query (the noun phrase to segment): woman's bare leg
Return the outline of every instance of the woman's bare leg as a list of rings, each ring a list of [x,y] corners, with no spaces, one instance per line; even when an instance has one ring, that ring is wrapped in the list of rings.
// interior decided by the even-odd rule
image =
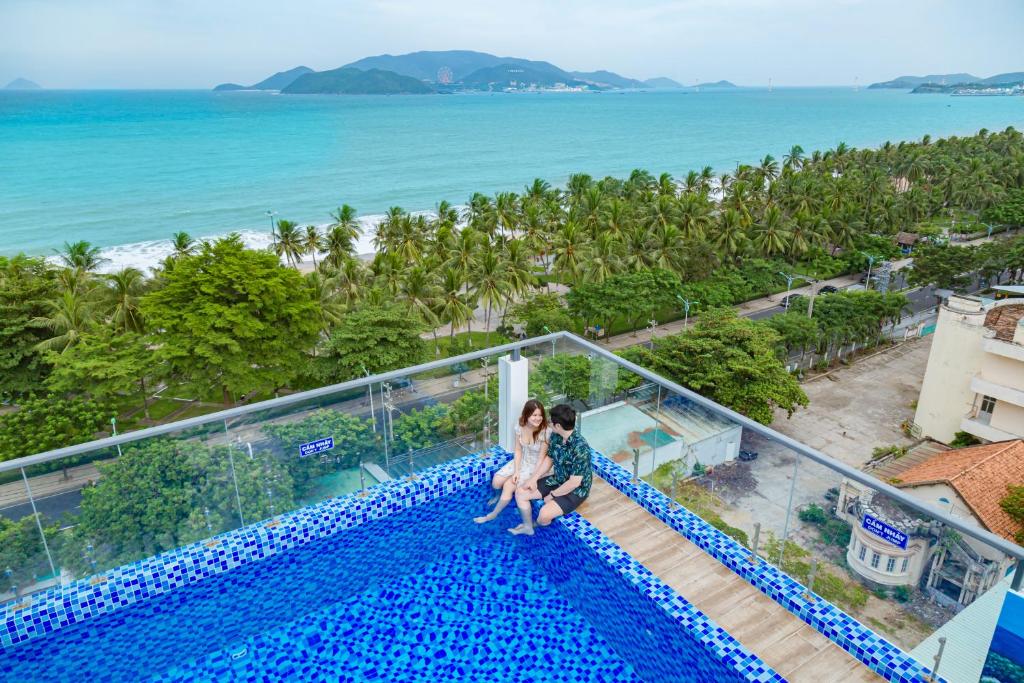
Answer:
[[[497,473],[496,473],[492,479],[492,487],[495,491],[494,495],[488,500],[487,505],[492,506],[496,504],[503,489],[506,482],[511,479],[511,476],[503,476]]]
[[[478,523],[485,523],[493,520],[505,509],[512,499],[515,493],[516,486],[513,482],[512,478],[509,477],[504,480],[500,496],[494,509],[487,515],[474,518],[474,521]]]

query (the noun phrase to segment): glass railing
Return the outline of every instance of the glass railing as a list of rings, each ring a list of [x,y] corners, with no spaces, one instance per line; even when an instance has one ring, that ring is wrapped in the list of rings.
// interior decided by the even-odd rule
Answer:
[[[522,345],[524,355],[548,353],[561,342],[556,334],[545,343],[498,347],[380,375],[16,460],[0,462],[0,602],[14,600],[335,497],[355,493],[391,479],[403,478],[445,462],[480,452],[498,443],[498,359]]]
[[[0,523],[8,541],[0,550],[0,600],[16,598],[338,496],[354,493],[488,448],[498,442],[498,359],[515,352],[530,360],[530,394],[549,406],[564,402],[577,408],[580,430],[595,450],[748,548],[794,577],[826,599],[909,652],[981,595],[997,588],[1024,556],[1024,549],[975,525],[967,512],[908,488],[897,488],[900,468],[915,458],[843,463],[622,360],[600,344],[592,344],[567,333],[558,333],[83,445],[0,464]],[[650,534],[653,527],[638,525],[634,534]]]
[[[899,473],[932,457],[927,450],[895,450],[889,455],[871,456],[873,444],[860,444],[861,460],[835,460],[770,428],[754,422],[611,355],[602,345],[566,338],[553,362],[574,369],[574,377],[589,378],[589,386],[580,381],[551,399],[572,401],[581,415],[580,430],[595,449],[749,549],[754,549],[762,560],[771,563],[894,644],[931,668],[938,645],[933,635],[982,595],[1022,581],[1024,548],[983,528],[953,490],[943,493],[938,486],[904,487]],[[650,534],[649,524],[636,524],[630,534]],[[790,430],[782,412],[775,421]]]

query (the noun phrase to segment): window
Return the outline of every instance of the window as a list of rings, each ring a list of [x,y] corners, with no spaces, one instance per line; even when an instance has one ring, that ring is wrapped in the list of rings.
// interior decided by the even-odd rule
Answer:
[[[996,401],[995,399],[989,396],[983,396],[981,401],[980,412],[992,414]]]
[[[860,546],[858,557],[861,562],[865,561],[866,553],[866,548],[867,547],[862,544]]]
[[[878,568],[880,560],[880,556],[877,552],[873,552],[872,555],[870,567],[874,568]]]
[[[892,557],[888,557],[885,570],[887,573],[891,573],[895,571],[896,562],[896,558]]]
[[[909,558],[904,558],[902,561],[901,569],[901,573],[906,573],[908,568],[909,560]]]

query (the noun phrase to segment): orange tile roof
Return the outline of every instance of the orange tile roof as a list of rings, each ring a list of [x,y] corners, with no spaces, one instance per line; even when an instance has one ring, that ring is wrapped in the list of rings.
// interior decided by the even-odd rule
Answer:
[[[960,495],[975,515],[988,530],[1012,540],[1021,527],[999,506],[999,501],[1007,495],[1007,485],[1024,485],[1024,438],[958,449],[941,453],[905,471],[898,475],[900,482],[897,486],[903,488],[932,484],[948,484]]]

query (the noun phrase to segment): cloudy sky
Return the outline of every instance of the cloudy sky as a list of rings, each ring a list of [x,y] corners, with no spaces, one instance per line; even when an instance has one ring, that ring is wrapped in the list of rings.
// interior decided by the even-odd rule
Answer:
[[[566,69],[609,69],[631,77],[669,76],[685,83],[723,79],[746,85],[813,85],[867,83],[901,75],[965,71],[984,77],[1000,72],[1024,70],[1020,33],[1024,25],[1024,0],[501,0],[185,0],[0,0],[0,84],[19,76],[56,88],[206,88],[223,81],[252,83],[276,71],[302,64],[318,70],[333,68],[367,55],[425,50],[470,49],[550,61]]]

